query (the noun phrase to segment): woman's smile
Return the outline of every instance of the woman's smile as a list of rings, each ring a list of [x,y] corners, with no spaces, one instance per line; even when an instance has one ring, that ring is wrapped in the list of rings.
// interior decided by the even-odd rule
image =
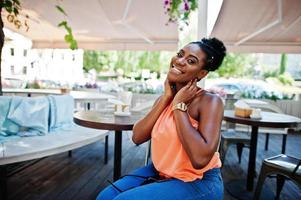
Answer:
[[[170,72],[175,73],[173,74],[179,75],[184,73],[181,69],[173,64],[172,65],[170,69]]]

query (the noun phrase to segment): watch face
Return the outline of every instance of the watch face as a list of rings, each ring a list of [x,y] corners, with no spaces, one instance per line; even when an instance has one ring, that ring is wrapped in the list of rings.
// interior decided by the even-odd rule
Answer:
[[[186,111],[187,109],[187,107],[185,103],[181,102],[180,105],[181,110]]]
[[[183,102],[176,104],[174,108],[174,109],[178,109],[182,111],[186,111],[187,109],[187,105]]]

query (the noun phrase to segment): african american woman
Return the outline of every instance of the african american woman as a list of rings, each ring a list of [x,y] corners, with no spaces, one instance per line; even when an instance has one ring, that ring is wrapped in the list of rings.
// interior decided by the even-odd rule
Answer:
[[[151,139],[152,159],[152,164],[142,167],[123,177],[106,188],[98,195],[97,200],[123,200],[125,199],[132,200],[154,199],[165,200],[223,199],[223,183],[220,172],[221,162],[219,156],[218,150],[220,139],[220,128],[223,115],[223,103],[220,97],[198,87],[197,82],[205,77],[210,71],[214,71],[221,65],[226,53],[226,49],[223,43],[219,40],[215,38],[204,38],[200,41],[192,42],[183,47],[171,60],[168,74],[164,84],[165,86],[164,94],[157,99],[149,113],[134,125],[132,139],[135,144],[141,144]]]

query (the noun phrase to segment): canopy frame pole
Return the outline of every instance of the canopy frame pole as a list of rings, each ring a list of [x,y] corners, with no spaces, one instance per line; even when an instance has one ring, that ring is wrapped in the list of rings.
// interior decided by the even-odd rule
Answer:
[[[301,15],[297,17],[292,23],[288,25],[284,31],[283,30],[282,34],[286,32],[292,28],[290,27],[292,27],[299,22],[300,19],[301,21]]]
[[[139,30],[132,26],[127,23],[126,19],[128,15],[130,7],[132,3],[132,0],[128,0],[124,11],[123,16],[120,22],[119,23],[124,26],[128,29],[129,29],[136,33],[137,35],[138,36],[150,44],[154,44],[154,42],[148,37],[147,36],[147,35],[143,33]]]
[[[207,37],[208,35],[207,18],[208,20],[208,0],[198,0],[198,19],[197,36],[197,40],[201,40],[203,37]]]
[[[245,42],[252,38],[253,38],[263,32],[281,23],[282,21],[282,0],[277,0],[277,11],[278,9],[277,19],[274,21],[265,26],[258,30],[243,38],[237,42],[233,44],[236,46],[240,45]]]
[[[199,42],[202,38],[209,36],[208,35],[208,26],[207,22],[208,18],[208,0],[198,0],[198,16],[197,33],[197,37],[196,37]],[[203,79],[199,81],[198,85],[203,88],[205,87],[205,79]]]
[[[129,9],[132,3],[132,0],[128,0],[125,8],[123,16],[121,21],[124,22],[125,22],[128,15]]]
[[[154,44],[154,42],[150,39],[143,33],[139,30],[125,22],[122,22],[122,26],[123,25],[127,28],[131,30],[136,33],[139,37],[143,39],[150,44]]]

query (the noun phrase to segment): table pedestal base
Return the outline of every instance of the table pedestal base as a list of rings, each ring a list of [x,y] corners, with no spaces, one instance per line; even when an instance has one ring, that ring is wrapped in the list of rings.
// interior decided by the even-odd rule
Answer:
[[[117,181],[120,178],[121,174],[121,168],[122,150],[122,131],[115,131],[115,137],[114,154],[114,170],[113,181]]]
[[[225,184],[225,188],[230,195],[240,200],[252,200],[253,198],[253,191],[250,191],[246,190],[246,180],[234,180],[230,181]],[[260,199],[264,200],[273,199],[275,198],[275,195],[270,188],[266,185],[264,185],[262,190],[261,192]],[[255,188],[254,189],[255,191]]]

